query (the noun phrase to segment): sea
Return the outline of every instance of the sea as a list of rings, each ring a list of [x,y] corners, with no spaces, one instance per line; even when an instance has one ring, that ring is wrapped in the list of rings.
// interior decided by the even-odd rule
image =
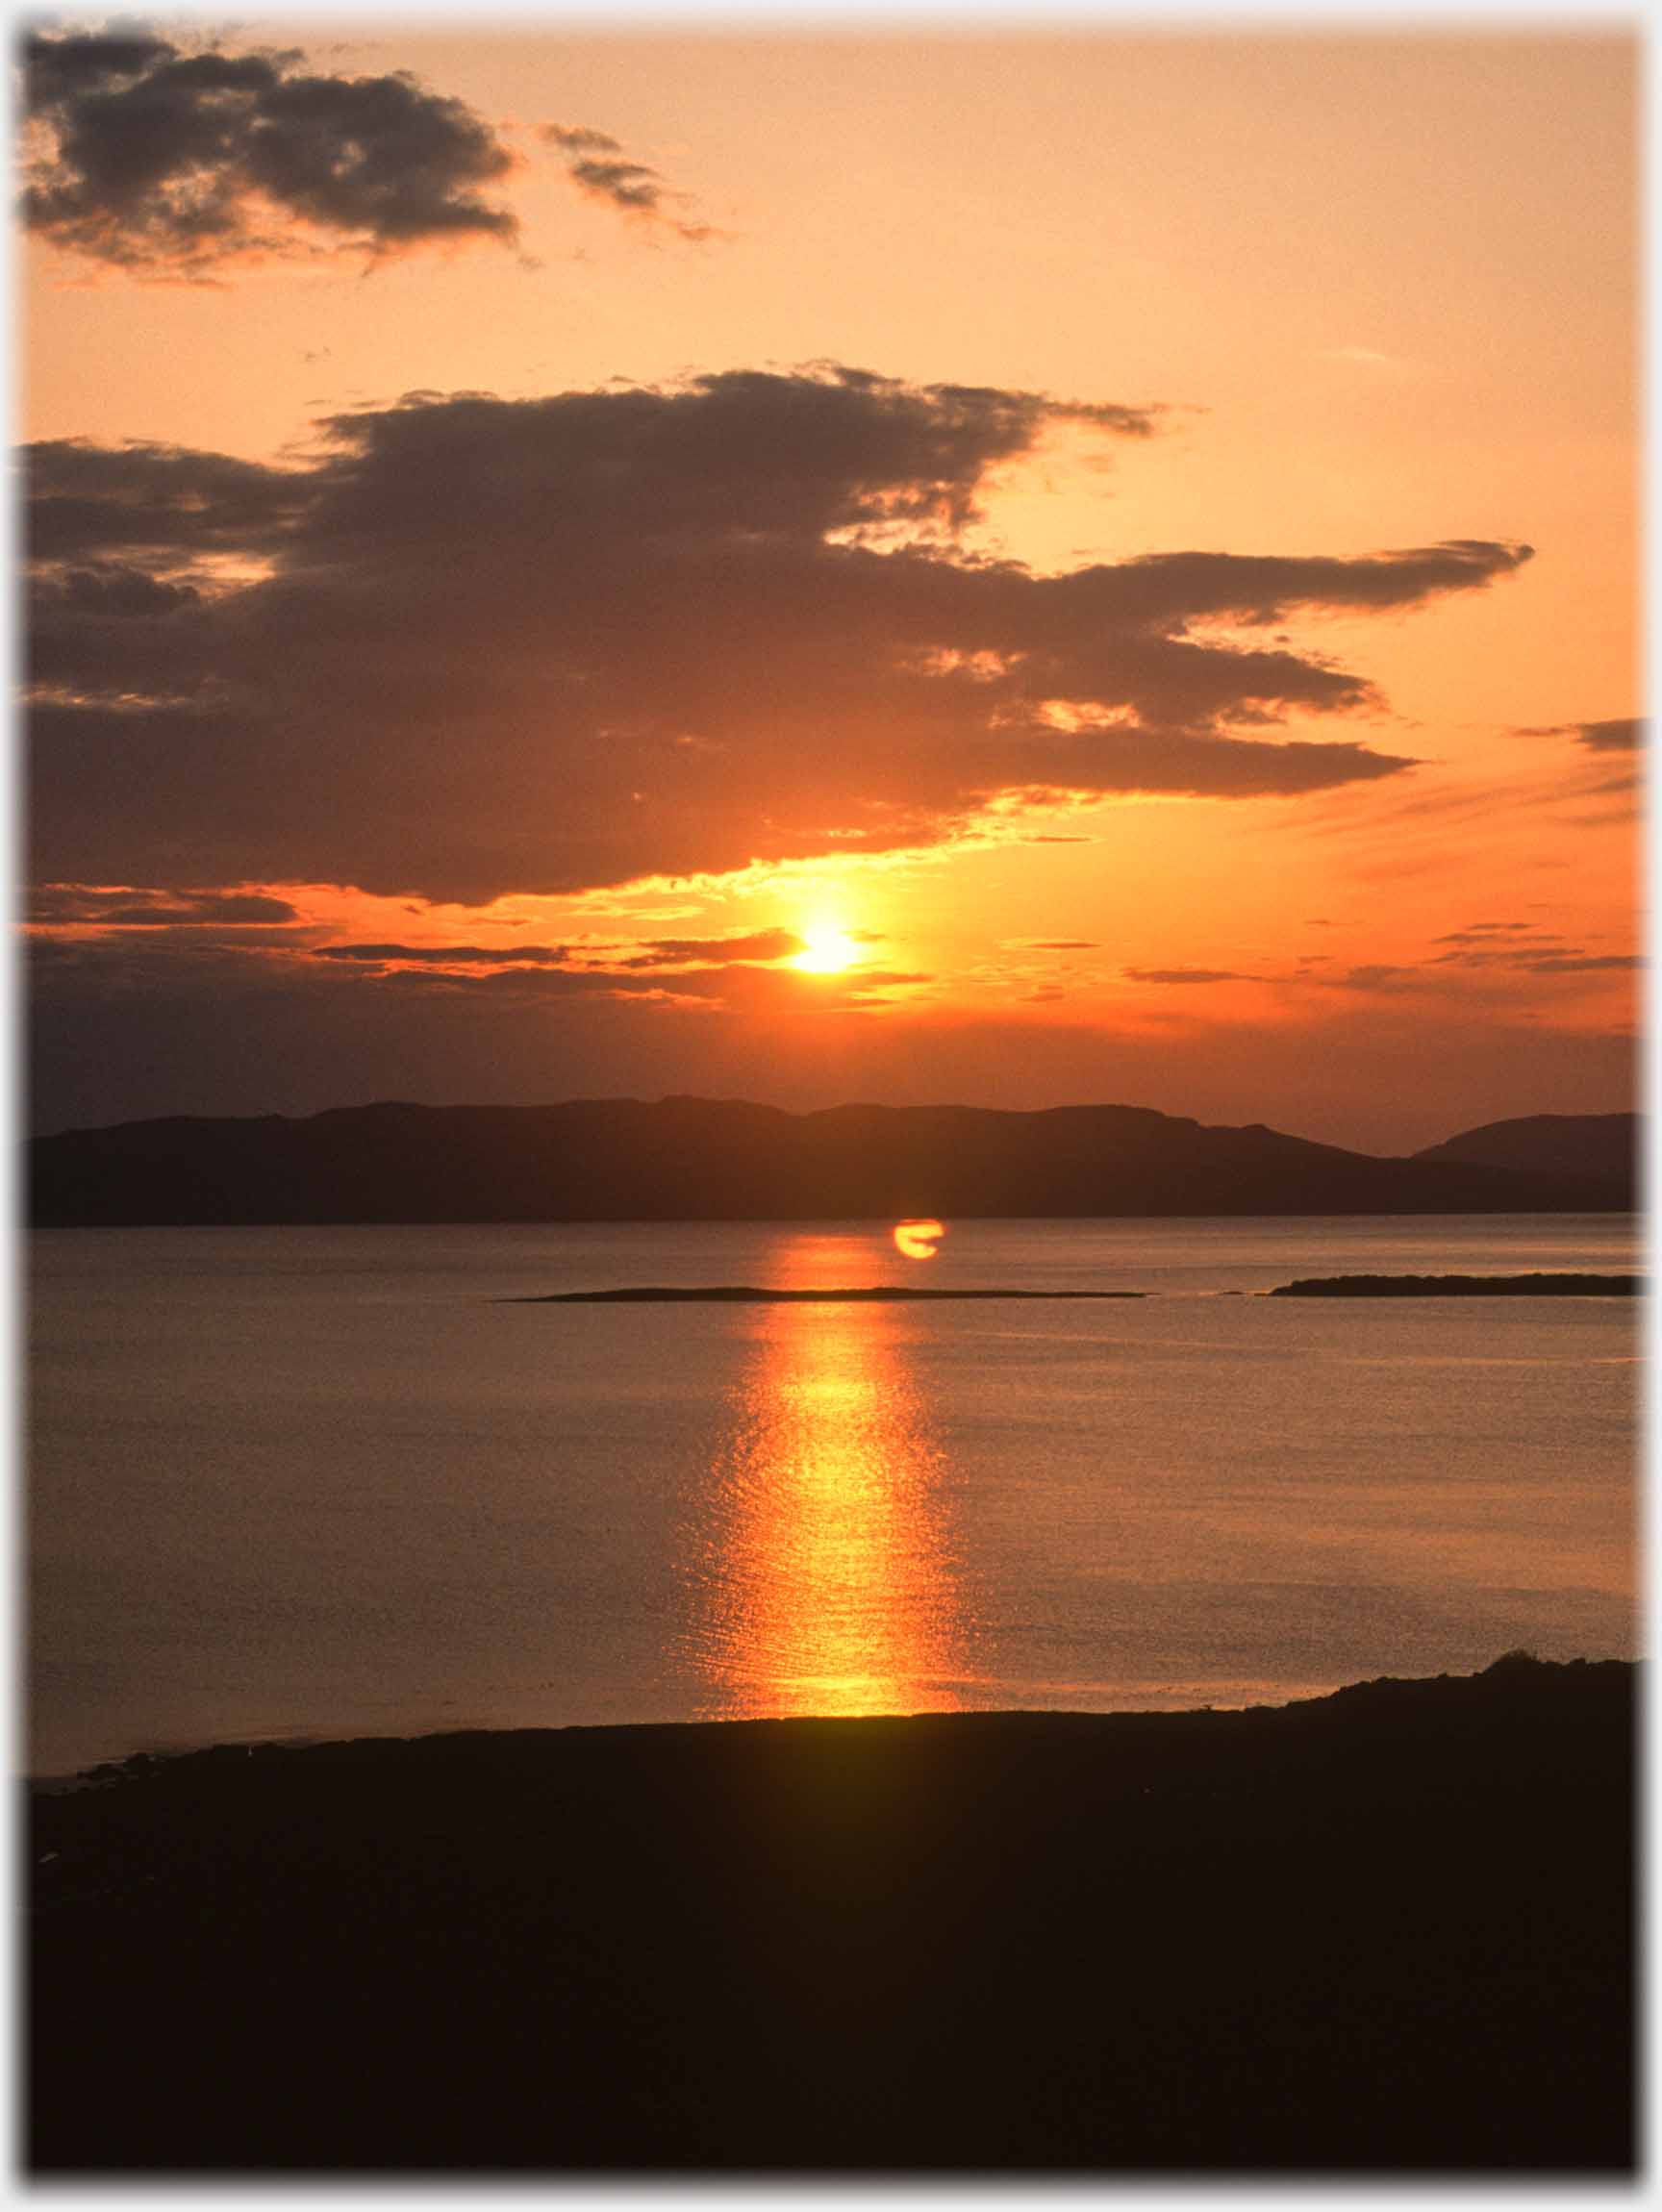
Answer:
[[[60,1776],[142,1750],[462,1730],[982,1709],[1138,1710],[1279,1704],[1373,1676],[1472,1672],[1515,1647],[1552,1658],[1635,1655],[1640,1301],[1609,1298],[1270,1299],[1261,1293],[1312,1274],[1632,1270],[1641,1241],[1630,1215],[948,1222],[932,1259],[905,1258],[888,1222],[168,1229],[38,1231],[28,1245],[26,1763]],[[649,1286],[880,1286],[1145,1292],[1105,1302],[535,1304],[547,1294]]]

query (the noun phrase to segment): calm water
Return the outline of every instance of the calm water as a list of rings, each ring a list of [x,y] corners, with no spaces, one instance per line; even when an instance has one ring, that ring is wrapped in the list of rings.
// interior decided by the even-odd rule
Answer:
[[[1624,1269],[1637,1264],[1633,1220],[1607,1217],[955,1224],[934,1262],[901,1259],[883,1224],[42,1232],[32,1241],[31,1539],[32,1766],[49,1773],[131,1750],[255,1738],[755,1715],[1027,1706],[1103,1709],[1276,1701],[1372,1674],[1473,1670],[1518,1644],[1556,1657],[1633,1651],[1637,1313],[1624,1301],[1271,1302],[1246,1295],[1305,1273]],[[541,1307],[494,1302],[541,1292],[650,1283],[843,1287],[876,1282],[1155,1290],[1146,1302],[1038,1305]]]

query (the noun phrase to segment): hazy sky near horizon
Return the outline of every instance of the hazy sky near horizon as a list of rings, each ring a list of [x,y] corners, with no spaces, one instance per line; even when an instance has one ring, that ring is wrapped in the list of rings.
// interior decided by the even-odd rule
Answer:
[[[694,1091],[810,1107],[856,1097],[1027,1106],[1111,1099],[1390,1151],[1506,1115],[1629,1104],[1636,1012],[1637,41],[1615,31],[687,31],[201,16],[156,24],[62,18],[35,45],[22,224],[33,740],[29,787],[33,1122],[42,1129],[171,1112],[301,1112],[385,1096],[480,1101]]]

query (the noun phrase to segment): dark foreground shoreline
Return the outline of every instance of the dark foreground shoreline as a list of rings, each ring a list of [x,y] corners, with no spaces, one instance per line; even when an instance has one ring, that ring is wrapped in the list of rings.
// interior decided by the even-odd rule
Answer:
[[[102,1771],[107,1786],[32,1799],[27,2170],[38,2174],[628,2172],[1620,2174],[1633,2171],[1633,1666],[1511,1658],[1472,1678],[1372,1682],[1283,1709],[1119,1716],[1004,1714],[518,1732],[215,1751]]]

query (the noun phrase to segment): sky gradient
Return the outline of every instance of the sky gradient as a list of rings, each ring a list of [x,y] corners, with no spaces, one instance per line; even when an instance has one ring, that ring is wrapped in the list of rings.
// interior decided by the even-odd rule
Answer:
[[[154,33],[60,22],[35,47],[23,206],[32,739],[27,801],[34,1126],[48,1129],[165,1113],[297,1113],[394,1095],[442,1103],[699,1091],[803,1107],[846,1101],[1124,1102],[1395,1152],[1505,1115],[1629,1104],[1637,980],[1636,44],[1619,34],[442,35],[434,24],[202,20]]]

